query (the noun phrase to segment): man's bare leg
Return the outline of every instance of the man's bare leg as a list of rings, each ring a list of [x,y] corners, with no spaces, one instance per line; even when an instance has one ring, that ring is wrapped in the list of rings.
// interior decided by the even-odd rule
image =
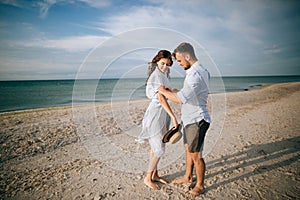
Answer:
[[[194,165],[193,160],[191,156],[189,150],[188,152],[188,147],[186,143],[184,146],[185,150],[186,160],[186,171],[184,176],[180,178],[176,179],[173,181],[172,182],[172,183],[177,184],[188,183],[192,183],[192,177],[193,169]]]
[[[195,165],[197,181],[195,186],[190,192],[190,197],[194,197],[199,196],[199,195],[204,193],[205,191],[204,182],[206,166],[203,158],[201,152],[194,152],[196,153],[191,153],[191,156],[193,161]]]

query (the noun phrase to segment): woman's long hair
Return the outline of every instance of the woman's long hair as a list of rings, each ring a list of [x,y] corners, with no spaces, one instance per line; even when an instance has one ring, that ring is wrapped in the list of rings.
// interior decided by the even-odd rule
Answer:
[[[160,50],[157,54],[152,60],[153,61],[149,62],[148,72],[147,74],[148,76],[146,80],[146,84],[144,85],[147,85],[147,82],[150,76],[156,68],[158,66],[157,63],[160,59],[164,58],[168,58],[170,61],[170,65],[171,67],[173,63],[172,56],[171,52],[170,52],[167,50]],[[170,78],[169,73],[170,75],[170,69],[168,69],[167,73],[167,77]]]

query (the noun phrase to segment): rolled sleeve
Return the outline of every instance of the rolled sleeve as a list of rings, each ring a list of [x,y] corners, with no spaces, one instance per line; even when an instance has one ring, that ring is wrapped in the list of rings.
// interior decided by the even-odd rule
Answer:
[[[188,81],[185,81],[184,86],[177,94],[180,99],[182,103],[187,103],[187,101],[193,98],[194,98],[197,94],[194,92],[199,90],[199,84],[195,83],[195,78],[191,77],[192,78]]]
[[[184,95],[181,89],[177,94],[177,95],[181,101],[182,103],[186,103],[187,101],[187,99]]]

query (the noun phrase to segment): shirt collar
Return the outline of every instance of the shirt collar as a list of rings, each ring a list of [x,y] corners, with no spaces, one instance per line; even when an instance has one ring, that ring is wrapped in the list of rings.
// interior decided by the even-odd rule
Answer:
[[[199,61],[196,61],[190,68],[186,70],[186,74],[188,74],[195,69],[195,67],[199,66]]]

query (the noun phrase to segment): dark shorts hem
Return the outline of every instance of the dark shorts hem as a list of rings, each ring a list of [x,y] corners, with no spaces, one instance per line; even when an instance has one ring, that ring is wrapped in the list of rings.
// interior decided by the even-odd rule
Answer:
[[[211,124],[205,121],[206,120],[201,120],[201,121],[196,123],[190,124],[184,127],[183,130],[183,138],[184,144],[187,144],[189,152],[193,153],[196,152],[202,152],[203,148],[204,139],[207,131],[210,125]]]

